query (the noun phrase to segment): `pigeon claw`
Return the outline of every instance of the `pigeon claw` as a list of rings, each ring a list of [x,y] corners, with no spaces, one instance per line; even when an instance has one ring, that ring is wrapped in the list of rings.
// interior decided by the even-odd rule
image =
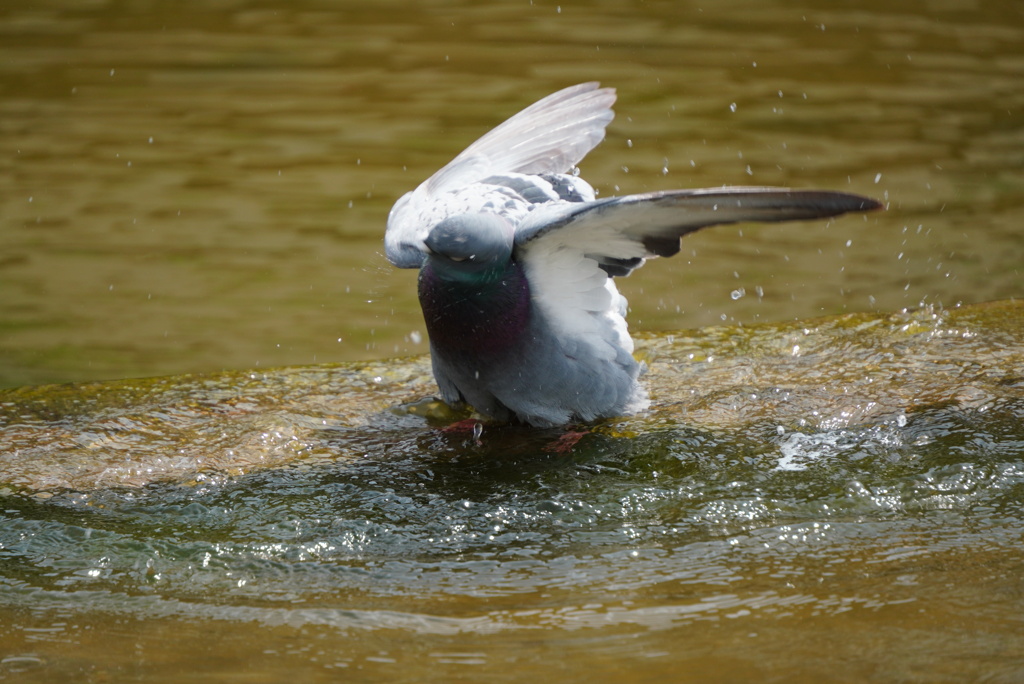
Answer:
[[[589,434],[589,431],[576,431],[568,430],[557,439],[550,443],[548,448],[551,452],[562,455],[570,453],[578,442],[586,435]]]

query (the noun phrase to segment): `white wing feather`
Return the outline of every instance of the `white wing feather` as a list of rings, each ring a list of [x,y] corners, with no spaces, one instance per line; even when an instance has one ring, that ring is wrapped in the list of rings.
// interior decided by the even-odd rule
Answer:
[[[599,83],[593,82],[569,87],[546,97],[515,115],[480,138],[417,188],[400,199],[390,212],[385,238],[387,258],[398,267],[419,267],[426,251],[423,240],[435,224],[447,216],[490,210],[484,204],[494,199],[487,194],[493,189],[490,185],[483,189],[472,187],[493,176],[508,175],[560,174],[567,172],[604,138],[606,125],[615,117],[611,109],[616,97],[613,88],[599,88]],[[514,214],[522,214],[530,208],[524,204],[510,208]]]
[[[628,351],[633,349],[625,321],[625,300],[618,292],[603,265],[623,275],[643,265],[645,259],[676,254],[681,236],[708,226],[745,221],[784,221],[825,217],[877,208],[878,202],[854,195],[827,191],[797,191],[781,188],[751,187],[732,187],[715,189],[667,191],[587,202],[552,204],[538,207],[516,228],[516,253],[527,271],[534,301],[561,335],[597,346],[612,340]]]
[[[427,190],[434,195],[473,183],[499,173],[512,172],[526,174],[552,174],[565,173],[604,139],[606,126],[615,118],[611,108],[616,98],[614,88],[599,88],[598,82],[589,82],[563,89],[538,101],[507,120],[473,143],[448,164],[426,181]]]

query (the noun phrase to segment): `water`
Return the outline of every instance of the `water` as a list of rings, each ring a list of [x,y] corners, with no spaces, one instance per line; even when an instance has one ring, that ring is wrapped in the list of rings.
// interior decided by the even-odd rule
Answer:
[[[0,678],[12,681],[319,681],[588,680],[757,681],[1019,681],[1024,677],[1020,543],[1024,437],[1020,305],[957,309],[955,304],[1020,297],[1024,28],[1015,2],[973,5],[794,2],[721,4],[581,2],[263,3],[30,3],[0,10],[0,386],[213,372],[206,375],[5,390],[0,401]],[[682,252],[622,281],[635,331],[725,326],[642,339],[655,406],[645,417],[602,425],[571,446],[559,432],[487,427],[481,436],[443,430],[455,416],[420,400],[434,391],[424,359],[385,360],[427,350],[411,273],[393,271],[380,255],[384,218],[392,203],[495,123],[556,88],[594,78],[620,90],[617,120],[581,171],[604,195],[666,188],[758,183],[851,190],[886,200],[887,212],[824,223],[716,228],[687,238]],[[898,310],[934,303],[918,313],[816,320],[818,314]]]
[[[1021,295],[1022,159],[1021,22],[1016,2],[989,2],[967,9],[941,2],[900,9],[877,1],[846,9],[827,2],[732,3],[726,8],[687,3],[560,3],[502,2],[418,3],[413,7],[341,2],[140,4],[37,2],[0,9],[0,386],[384,358],[427,351],[411,273],[395,273],[380,256],[384,221],[391,204],[488,129],[536,99],[568,84],[594,79],[619,89],[618,115],[605,142],[583,162],[582,172],[604,195],[667,188],[756,183],[852,190],[887,200],[887,214],[787,226],[724,227],[689,237],[679,257],[651,264],[624,282],[634,330],[670,330],[729,322],[751,323],[861,310],[891,311],[925,302],[953,305]]]
[[[455,676],[510,681],[557,671],[571,680],[597,677],[813,681],[1016,681],[1024,672],[1021,592],[1020,499],[1024,490],[1024,306],[1009,304],[878,317],[865,315],[647,337],[638,348],[649,364],[653,409],[643,416],[604,423],[570,440],[564,431],[487,425],[481,434],[446,427],[457,417],[422,399],[431,389],[424,359],[12,390],[1,393],[0,514],[0,675],[26,682],[92,676],[145,681],[232,680],[242,671],[258,681],[330,681],[341,670],[362,679],[449,681]]]

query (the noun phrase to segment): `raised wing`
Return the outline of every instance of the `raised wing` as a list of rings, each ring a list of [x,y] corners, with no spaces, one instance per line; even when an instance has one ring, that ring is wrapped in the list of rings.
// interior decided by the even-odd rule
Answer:
[[[442,207],[440,214],[477,211],[471,195],[454,202],[444,196],[493,177],[511,174],[561,174],[567,172],[604,138],[606,125],[615,117],[611,109],[616,97],[613,89],[600,87],[595,81],[566,88],[546,97],[515,115],[480,138],[416,189],[399,199],[389,215],[385,244],[387,258],[398,267],[419,267],[423,259],[423,239],[437,220],[438,209],[435,205],[440,200],[452,208]]]
[[[604,139],[606,127],[615,116],[611,108],[616,98],[614,88],[599,88],[598,82],[589,82],[563,89],[542,99],[513,116],[473,143],[424,183],[429,193],[434,194],[448,191],[507,172],[527,174],[564,174]]]
[[[705,227],[740,222],[774,222],[832,217],[849,212],[874,210],[882,207],[877,201],[861,196],[842,192],[762,187],[738,187],[661,191],[575,204],[539,207],[517,228],[516,241],[518,249],[527,257],[546,251],[567,250],[596,261],[610,275],[625,275],[642,264],[644,259],[656,256],[672,256],[680,250],[680,237]]]
[[[534,301],[561,338],[579,340],[598,348],[609,340],[628,351],[632,349],[625,322],[625,303],[609,276],[626,275],[653,256],[671,256],[679,251],[679,238],[707,226],[745,221],[784,221],[829,217],[853,211],[865,211],[881,208],[879,202],[860,196],[838,192],[755,187],[728,187],[716,189],[666,191],[574,204],[540,206],[516,229],[516,252],[528,276]]]

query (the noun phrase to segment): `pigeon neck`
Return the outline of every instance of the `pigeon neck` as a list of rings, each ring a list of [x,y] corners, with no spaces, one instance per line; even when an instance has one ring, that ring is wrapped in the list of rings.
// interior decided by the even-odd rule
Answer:
[[[428,334],[435,349],[482,354],[498,352],[513,344],[526,329],[529,318],[530,289],[525,274],[518,262],[513,260],[495,268],[473,273],[460,273],[456,276],[446,270],[442,272],[428,261],[421,270],[419,280],[419,295]]]

